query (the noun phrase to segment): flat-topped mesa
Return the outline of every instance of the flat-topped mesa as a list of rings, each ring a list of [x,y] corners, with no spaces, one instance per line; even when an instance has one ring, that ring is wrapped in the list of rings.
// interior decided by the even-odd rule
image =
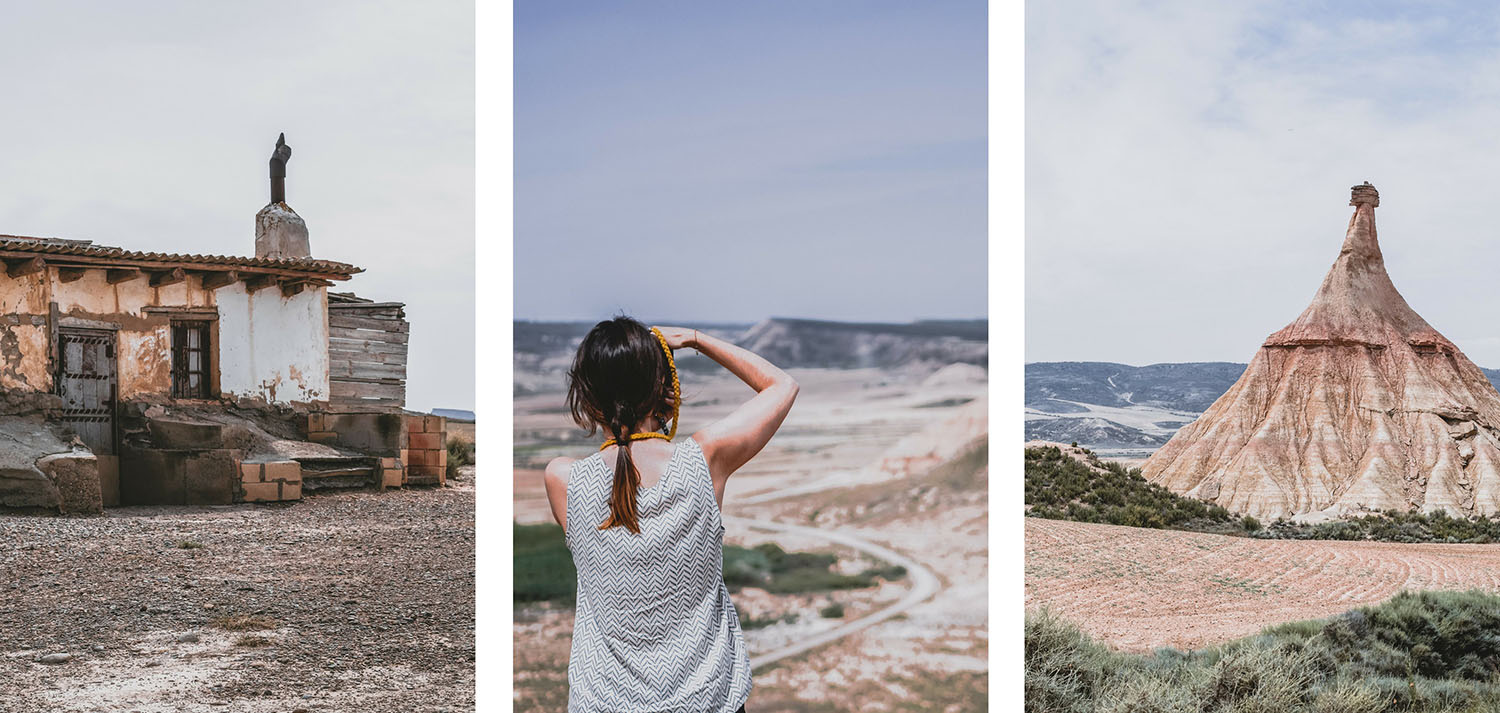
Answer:
[[[1340,253],[1309,305],[1295,321],[1267,338],[1239,380],[1195,421],[1180,430],[1142,466],[1150,482],[1257,517],[1395,509],[1445,510],[1458,515],[1500,514],[1500,395],[1474,364],[1407,305],[1387,273],[1377,240],[1374,212],[1380,198],[1373,185],[1353,186],[1350,203],[1354,208]]]
[[[307,226],[301,217],[286,203],[285,196],[286,165],[291,156],[291,147],[285,143],[284,133],[279,136],[269,163],[271,190],[271,201],[256,214],[256,256],[264,258],[311,258]]]

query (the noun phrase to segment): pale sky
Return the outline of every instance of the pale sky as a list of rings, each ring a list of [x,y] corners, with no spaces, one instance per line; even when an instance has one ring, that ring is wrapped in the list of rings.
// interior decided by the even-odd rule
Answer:
[[[1027,4],[1027,115],[1026,360],[1099,360],[1137,364],[1204,360],[1248,361],[1266,336],[1298,317],[1337,255],[1349,217],[1349,187],[1368,179],[1380,190],[1379,235],[1389,274],[1413,308],[1482,366],[1500,367],[1500,290],[1495,279],[1500,249],[1492,208],[1500,189],[1500,10],[1484,3],[1121,2],[1067,0]]]
[[[702,321],[753,321],[772,316],[884,321],[984,317],[986,310],[986,7],[984,2],[678,2],[582,3],[517,0],[515,11],[515,317],[593,321],[620,311]]]
[[[293,148],[287,179],[287,201],[308,223],[313,257],[356,263],[367,272],[334,288],[382,301],[405,301],[411,327],[408,408],[474,408],[474,23],[472,2],[296,2],[213,3],[181,2],[10,3],[0,26],[0,66],[4,66],[5,169],[0,175],[0,233],[81,239],[138,250],[254,255],[254,214],[269,201],[268,160],[279,131]]]

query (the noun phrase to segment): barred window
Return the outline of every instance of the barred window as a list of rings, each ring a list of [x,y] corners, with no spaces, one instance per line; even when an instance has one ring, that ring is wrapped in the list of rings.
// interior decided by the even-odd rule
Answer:
[[[210,398],[209,369],[209,323],[205,321],[171,320],[172,340],[172,363],[173,397],[192,399]]]

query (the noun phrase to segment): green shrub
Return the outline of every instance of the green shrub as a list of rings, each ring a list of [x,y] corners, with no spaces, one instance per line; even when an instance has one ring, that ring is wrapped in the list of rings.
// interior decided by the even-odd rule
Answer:
[[[1051,446],[1025,449],[1025,500],[1027,516],[1148,528],[1183,530],[1271,539],[1330,540],[1366,540],[1407,543],[1432,542],[1479,544],[1500,542],[1500,518],[1451,516],[1440,510],[1431,514],[1390,510],[1350,519],[1311,524],[1295,523],[1282,518],[1266,526],[1250,515],[1239,516],[1216,504],[1179,495],[1145,480],[1138,469],[1128,469],[1115,462],[1102,460],[1085,449],[1083,462]]]
[[[1213,532],[1243,531],[1244,523],[1222,507],[1179,495],[1145,480],[1138,469],[1127,469],[1113,461],[1101,461],[1091,453],[1085,452],[1089,463],[1080,462],[1055,446],[1025,449],[1025,501],[1029,516],[1160,529],[1186,529]]]
[[[448,454],[446,471],[448,479],[456,476],[458,467],[476,464],[476,444],[472,442],[449,438],[446,444],[446,449]]]
[[[845,613],[844,606],[838,602],[832,602],[819,610],[820,616],[824,618],[843,618]]]
[[[1380,605],[1358,609],[1321,621],[1294,622],[1269,628],[1258,635],[1190,653],[1165,648],[1147,656],[1120,654],[1098,644],[1046,611],[1028,612],[1025,624],[1026,711],[1063,711],[1069,713],[1179,711],[1206,713],[1335,713],[1415,711],[1500,711],[1500,597],[1479,592],[1406,592]]]

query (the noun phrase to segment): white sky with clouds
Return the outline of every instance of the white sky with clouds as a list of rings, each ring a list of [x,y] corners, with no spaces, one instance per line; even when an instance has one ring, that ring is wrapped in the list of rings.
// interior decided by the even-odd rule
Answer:
[[[407,390],[409,408],[474,407],[474,26],[472,2],[174,2],[10,3],[0,24],[0,65],[6,69],[0,123],[6,137],[4,172],[0,176],[0,233],[82,239],[139,250],[254,255],[254,214],[269,201],[268,160],[278,133],[284,131],[293,150],[287,177],[287,200],[308,223],[313,256],[355,263],[367,272],[334,288],[383,301],[404,301],[413,327]]]
[[[982,1],[821,3],[786,0],[747,3],[713,2],[566,3],[518,0],[515,11],[515,317],[595,321],[622,310],[650,319],[753,322],[773,315],[858,320],[983,317],[986,311],[986,6]]]
[[[1248,361],[1265,337],[1294,319],[1308,303],[1339,250],[1350,213],[1348,187],[1369,179],[1380,191],[1379,234],[1390,276],[1414,309],[1482,366],[1500,367],[1500,235],[1492,207],[1500,196],[1500,9],[1484,3],[1119,2],[1027,3],[1027,114],[1026,361],[1095,360],[1141,364],[1182,361]]]

